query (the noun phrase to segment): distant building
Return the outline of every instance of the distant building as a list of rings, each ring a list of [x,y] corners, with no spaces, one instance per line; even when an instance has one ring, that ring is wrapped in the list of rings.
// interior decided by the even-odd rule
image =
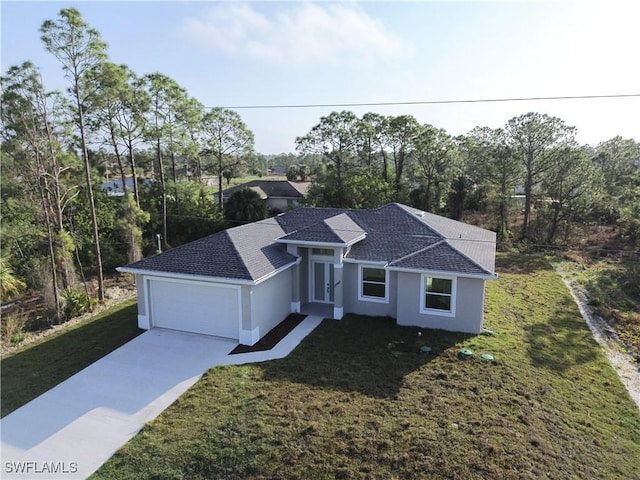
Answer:
[[[225,203],[233,193],[243,188],[248,188],[255,191],[266,201],[267,209],[271,211],[284,212],[294,208],[298,206],[300,202],[306,195],[311,182],[294,182],[283,180],[254,180],[249,182],[223,190],[223,203]],[[215,197],[217,201],[217,193]]]
[[[280,165],[276,165],[271,169],[270,168],[269,173],[275,175],[284,175],[287,173],[288,167],[287,167]]]
[[[124,196],[124,191],[121,178],[118,177],[103,183],[99,186],[102,190],[106,191],[108,196]],[[148,189],[154,181],[146,178],[138,178],[138,189]],[[125,180],[127,189],[129,192],[133,192],[133,177],[126,177]]]

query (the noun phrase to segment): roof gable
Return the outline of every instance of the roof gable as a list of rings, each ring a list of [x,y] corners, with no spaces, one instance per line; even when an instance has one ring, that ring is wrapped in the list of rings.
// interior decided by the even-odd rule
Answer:
[[[361,228],[344,212],[339,214],[323,219],[297,230],[277,239],[277,241],[289,243],[303,242],[308,243],[344,245],[350,245],[365,238],[366,232]]]

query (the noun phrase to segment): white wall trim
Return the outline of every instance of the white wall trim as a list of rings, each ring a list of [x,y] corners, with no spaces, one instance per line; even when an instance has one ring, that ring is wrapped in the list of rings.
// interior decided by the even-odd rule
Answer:
[[[139,275],[143,275],[146,277],[153,277],[177,280],[214,283],[222,283],[234,285],[253,285],[256,283],[252,280],[233,279],[221,277],[214,277],[202,275],[185,274],[150,270],[145,270],[122,267],[117,267],[116,270],[123,273],[130,273]]]
[[[365,233],[347,242],[327,242],[303,240],[295,240],[280,238],[278,238],[274,241],[281,243],[285,243],[304,246],[310,246],[319,248],[328,247],[340,247],[342,248],[349,247],[365,239],[367,235]]]
[[[145,276],[145,279],[150,280],[166,282],[174,283],[191,284],[201,285],[205,284],[218,287],[238,290],[239,291],[241,290],[241,286],[222,282],[210,281],[206,281],[189,279],[177,278],[161,277],[149,276]]]
[[[150,329],[149,318],[147,315],[139,315],[137,316],[138,322],[138,327],[141,329],[148,330]]]
[[[341,320],[344,315],[344,308],[342,307],[334,307],[333,312],[333,318],[337,320]]]
[[[375,261],[363,260],[353,259],[346,257],[345,257],[343,261],[345,263],[359,264],[363,264],[381,267],[379,266],[385,267],[388,265],[388,261]]]
[[[451,272],[405,268],[389,266],[387,270],[394,271],[410,273],[416,273],[418,274],[432,276],[440,278],[453,278],[451,277],[468,278],[480,279],[489,280],[494,280],[498,278],[498,274],[472,274],[455,272]]]
[[[255,344],[260,338],[259,327],[257,327],[252,330],[246,330],[242,329],[240,330],[239,341],[241,344],[251,346]]]
[[[299,301],[295,302],[291,302],[291,312],[294,313],[299,313],[301,309],[301,302]]]
[[[300,240],[291,240],[278,238],[274,240],[279,243],[298,245],[308,247],[324,248],[331,247],[338,247],[343,248],[349,246],[347,243],[329,242],[308,241]]]

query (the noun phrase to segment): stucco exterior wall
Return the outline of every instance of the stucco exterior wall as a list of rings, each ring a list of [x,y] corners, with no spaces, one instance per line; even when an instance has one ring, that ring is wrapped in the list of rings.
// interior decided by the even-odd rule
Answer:
[[[143,275],[135,274],[135,280],[138,302],[138,315],[143,316],[147,315],[146,311],[147,309],[146,292]]]
[[[147,277],[140,274],[136,274],[135,279],[137,295],[137,299],[138,313],[137,318],[138,328],[146,330],[151,329],[149,310],[149,295]]]
[[[457,279],[455,305],[455,317],[421,313],[422,292],[421,287],[421,275],[417,273],[397,272],[397,321],[398,325],[418,326],[424,328],[431,328],[472,333],[480,333],[482,328],[484,302],[485,280],[459,277]]]
[[[251,295],[252,287],[249,285],[241,285],[241,331],[249,331],[253,330],[253,327],[251,313]]]
[[[389,303],[383,303],[359,300],[359,265],[354,263],[345,263],[343,276],[344,308],[344,313],[353,313],[374,316],[389,316],[396,317],[397,299],[397,272],[389,271],[389,284],[387,287],[389,290]]]
[[[253,287],[250,297],[251,307],[251,319],[252,329],[258,328],[259,335],[258,339],[266,334],[286,317],[291,311],[292,273],[292,269],[290,268],[283,271],[269,279]]]
[[[268,197],[267,202],[267,208],[271,210],[277,210],[282,212],[286,212],[291,209],[296,207],[298,204],[297,200],[291,198],[281,197]]]
[[[301,303],[304,304],[310,302],[309,291],[309,249],[307,248],[299,247],[298,251],[301,258],[301,261],[299,265],[300,271],[300,280],[301,284],[300,291]]]

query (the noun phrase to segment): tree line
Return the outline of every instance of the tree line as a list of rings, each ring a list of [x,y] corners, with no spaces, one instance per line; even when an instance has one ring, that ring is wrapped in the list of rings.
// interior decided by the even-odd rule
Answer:
[[[351,111],[340,111],[322,117],[309,133],[296,139],[298,152],[321,154],[326,161],[309,193],[309,203],[319,206],[370,208],[392,201],[406,203],[424,210],[460,219],[464,211],[475,211],[488,215],[490,227],[496,230],[499,241],[515,241],[551,244],[559,241],[566,242],[576,226],[590,224],[619,226],[621,238],[631,248],[638,248],[640,237],[640,143],[618,136],[595,146],[579,145],[575,139],[576,129],[559,118],[532,112],[512,118],[501,128],[477,127],[465,135],[452,136],[443,129],[420,123],[411,115],[387,116],[376,113],[366,113],[360,118]]]
[[[125,65],[109,62],[106,44],[97,31],[85,23],[78,9],[64,8],[55,19],[45,21],[40,28],[41,39],[46,50],[57,59],[68,83],[66,92],[48,91],[37,66],[29,62],[10,67],[2,78],[2,251],[3,278],[24,279],[30,288],[44,288],[52,306],[60,317],[61,294],[78,283],[78,276],[93,275],[97,280],[96,296],[101,300],[104,295],[103,271],[124,263],[135,261],[154,250],[155,232],[160,232],[161,249],[225,228],[220,207],[199,183],[204,175],[212,175],[222,191],[222,180],[254,158],[254,136],[237,113],[223,108],[207,109],[174,80],[160,73],[138,75]],[[98,186],[108,177],[118,179],[125,198],[112,198]],[[187,175],[196,182],[180,182]]]
[[[3,299],[26,289],[41,289],[58,319],[64,318],[63,303],[78,296],[78,285],[84,285],[85,297],[104,298],[103,272],[153,253],[206,235],[227,227],[219,196],[216,202],[206,181],[215,180],[220,195],[224,183],[246,170],[261,174],[277,164],[285,167],[289,180],[312,181],[308,202],[317,206],[372,208],[394,200],[457,219],[470,210],[482,213],[501,240],[558,242],[571,233],[574,225],[593,223],[620,226],[621,238],[636,249],[640,240],[640,146],[636,141],[617,137],[593,147],[577,145],[574,128],[553,117],[532,112],[509,120],[502,129],[479,127],[458,138],[432,125],[419,123],[412,115],[386,116],[370,112],[359,118],[350,111],[334,112],[324,117],[306,134],[296,139],[297,154],[261,155],[254,151],[254,136],[236,112],[221,108],[207,109],[174,80],[161,73],[138,74],[126,66],[109,62],[106,44],[75,8],[64,8],[54,20],[45,20],[39,32],[45,49],[58,60],[68,82],[66,92],[48,91],[37,66],[28,62],[10,67],[1,79],[2,203],[2,253],[0,260]],[[227,217],[237,223],[264,216],[265,212],[246,191],[231,203]],[[100,185],[108,179],[117,180],[124,196],[111,196]],[[515,186],[521,186],[524,200],[521,208],[513,199]],[[87,286],[89,276],[98,282],[94,293]]]

